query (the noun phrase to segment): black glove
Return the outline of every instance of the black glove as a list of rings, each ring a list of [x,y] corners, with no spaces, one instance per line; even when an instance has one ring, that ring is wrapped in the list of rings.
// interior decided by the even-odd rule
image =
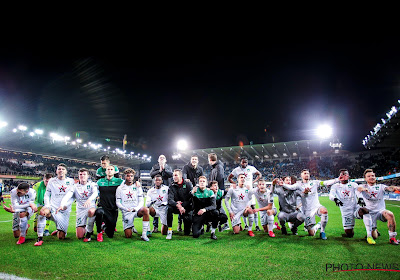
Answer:
[[[337,198],[335,198],[334,201],[336,204],[336,206],[343,206],[343,203]]]
[[[365,207],[366,205],[363,199],[364,198],[360,198],[358,199],[358,203],[361,207]]]

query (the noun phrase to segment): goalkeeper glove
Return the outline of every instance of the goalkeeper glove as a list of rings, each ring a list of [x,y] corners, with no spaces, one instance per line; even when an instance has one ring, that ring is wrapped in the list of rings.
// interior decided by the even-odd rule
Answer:
[[[336,206],[343,206],[343,202],[342,202],[337,198],[335,198],[334,201],[336,204]]]

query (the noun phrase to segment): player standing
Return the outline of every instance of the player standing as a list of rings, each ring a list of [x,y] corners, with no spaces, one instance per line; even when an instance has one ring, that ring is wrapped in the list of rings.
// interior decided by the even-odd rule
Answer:
[[[236,167],[231,173],[228,177],[228,181],[233,184],[235,184],[236,183],[232,180],[233,176],[237,178],[239,174],[244,174],[245,176],[245,184],[253,188],[254,183],[256,183],[262,176],[261,174],[254,166],[248,165],[248,160],[246,157],[242,157],[241,160],[240,166]],[[260,231],[258,216],[256,210],[253,217],[256,224],[256,231]],[[255,210],[256,200],[255,198],[252,194],[251,201],[251,208]],[[247,229],[247,223],[246,218],[244,218],[245,224],[245,229]],[[254,181],[253,180],[255,174],[257,176],[256,177]],[[250,230],[252,230],[251,227]]]

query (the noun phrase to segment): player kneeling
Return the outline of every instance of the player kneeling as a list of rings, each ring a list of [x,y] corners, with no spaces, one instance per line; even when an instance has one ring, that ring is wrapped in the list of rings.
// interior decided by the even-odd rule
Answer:
[[[251,203],[251,196],[249,196],[249,190],[250,186],[245,186],[245,175],[241,173],[238,177],[238,183],[237,188],[231,187],[226,195],[225,199],[225,203],[229,213],[233,229],[234,234],[238,234],[240,231],[241,222],[240,217],[249,217],[248,235],[254,238],[254,233],[252,232],[253,218],[254,214],[253,210],[250,205]],[[231,204],[228,203],[231,198]]]
[[[154,180],[156,185],[149,190],[148,189],[146,200],[146,205],[149,209],[149,214],[153,217],[159,217],[161,221],[162,225],[162,229],[161,231],[163,235],[166,235],[168,230],[167,222],[168,200],[168,193],[169,187],[163,184],[163,180],[161,175],[156,175]]]
[[[198,238],[202,231],[204,224],[211,222],[211,239],[217,240],[215,233],[218,223],[218,212],[216,209],[216,201],[214,191],[207,189],[207,180],[205,176],[199,176],[199,186],[193,188],[192,192],[193,196],[193,222],[192,229],[194,238]]]
[[[126,238],[132,238],[132,229],[134,225],[134,218],[138,217],[143,219],[143,226],[141,239],[144,241],[149,241],[147,234],[148,229],[149,231],[149,209],[146,207],[144,207],[143,191],[139,182],[133,183],[135,172],[134,170],[129,168],[124,171],[125,177],[125,181],[117,188],[116,193],[116,201],[117,207],[121,210],[123,217],[123,225]]]
[[[342,218],[342,222],[346,237],[352,238],[354,235],[355,218],[359,219],[363,219],[366,228],[367,234],[367,241],[369,244],[373,244],[377,243],[373,240],[371,233],[372,231],[372,223],[371,216],[368,209],[364,207],[358,207],[357,202],[356,191],[359,185],[353,182],[349,182],[349,172],[345,169],[341,169],[339,179],[340,183],[332,185],[329,196],[330,200],[334,201],[336,205],[340,207]]]
[[[216,181],[211,181],[210,185],[211,183],[210,189],[214,192],[216,199],[216,209],[218,212],[219,231],[221,232],[225,230],[229,230],[229,227],[227,223],[228,219],[228,218],[222,206],[222,202],[226,195],[225,190],[220,190],[218,187],[218,182]]]
[[[382,184],[376,184],[376,179],[375,174],[372,169],[366,169],[364,172],[364,178],[367,184],[359,186],[357,190],[359,193],[359,199],[361,204],[365,204],[366,208],[369,210],[372,220],[372,236],[375,240],[378,236],[377,227],[377,219],[383,222],[387,222],[389,231],[389,243],[395,245],[399,245],[399,240],[395,239],[397,234],[395,230],[396,226],[394,215],[393,213],[385,208],[384,192],[387,191],[392,192],[396,190],[400,190],[400,187],[391,186],[387,186]]]
[[[92,182],[88,182],[89,172],[87,169],[83,168],[79,170],[79,183],[75,184],[65,196],[62,201],[60,206],[58,210],[66,210],[70,205],[75,198],[77,202],[76,209],[76,235],[78,239],[84,238],[83,242],[87,242],[91,241],[91,235],[93,234],[93,230],[95,219],[95,213],[96,209],[95,205],[95,201],[98,195],[98,191],[97,184]]]
[[[21,244],[25,243],[25,238],[28,227],[28,221],[33,214],[33,213],[37,211],[37,208],[34,202],[36,196],[36,192],[32,189],[30,189],[29,183],[20,183],[17,188],[14,188],[10,193],[11,199],[11,203],[12,207],[7,207],[3,206],[5,210],[14,214],[13,230],[14,234],[18,234],[20,236],[14,236],[19,238],[16,244],[20,245]]]
[[[264,179],[260,179],[257,186],[249,191],[250,196],[254,195],[258,202],[259,208],[252,210],[255,212],[260,212],[261,216],[261,223],[265,232],[268,232],[269,237],[275,237],[275,234],[273,233],[274,223],[274,218],[277,213],[277,209],[274,205],[273,195],[270,190],[266,188],[266,183]]]
[[[66,177],[67,169],[65,164],[62,163],[57,166],[56,174],[57,172],[57,177],[51,178],[48,183],[44,197],[44,205],[40,211],[40,215],[38,219],[38,228],[37,232],[38,236],[38,241],[33,245],[37,246],[41,246],[43,243],[43,235],[44,229],[46,222],[46,218],[54,221],[58,230],[56,232],[59,239],[61,240],[65,239],[69,223],[69,219],[71,210],[71,205],[65,210],[56,211],[61,205],[61,201],[74,185],[74,180],[70,178]]]

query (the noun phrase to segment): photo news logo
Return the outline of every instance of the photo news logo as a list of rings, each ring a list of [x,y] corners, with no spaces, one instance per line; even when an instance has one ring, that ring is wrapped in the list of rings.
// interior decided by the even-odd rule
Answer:
[[[400,264],[396,263],[375,263],[371,264],[351,263],[342,263],[344,264],[336,263],[326,263],[325,268],[326,272],[334,272],[355,271],[383,271],[400,272]]]

